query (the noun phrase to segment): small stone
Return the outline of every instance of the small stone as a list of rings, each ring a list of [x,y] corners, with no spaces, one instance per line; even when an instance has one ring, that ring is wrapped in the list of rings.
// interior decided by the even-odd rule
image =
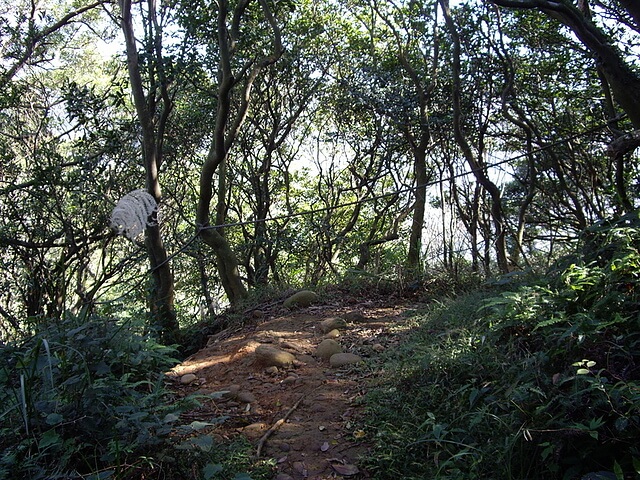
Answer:
[[[340,332],[338,329],[334,329],[325,334],[325,338],[337,338],[340,336]]]
[[[187,385],[193,382],[197,379],[196,375],[192,373],[190,373],[183,375],[180,379],[180,383],[184,385]]]
[[[265,423],[261,422],[257,422],[248,425],[241,429],[240,430],[245,433],[255,433],[260,432],[267,429],[268,427]]]
[[[255,349],[255,353],[258,360],[266,366],[287,367],[291,366],[295,360],[295,356],[289,353],[268,345],[260,345]]]
[[[325,339],[320,343],[316,349],[315,356],[320,358],[324,360],[329,360],[332,355],[343,352],[342,348],[339,343],[333,340],[329,339]]]
[[[293,476],[292,478],[290,475],[282,473],[281,473],[276,476],[275,480],[293,480]]]
[[[362,359],[360,356],[350,353],[336,353],[330,357],[329,363],[332,368],[338,368],[344,366],[358,363],[362,361]]]
[[[291,449],[290,445],[286,443],[281,443],[279,447],[281,451],[285,452],[289,452]]]
[[[380,353],[384,351],[386,349],[381,344],[377,343],[373,345],[372,344],[372,349],[376,352]]]
[[[296,472],[304,477],[308,476],[307,475],[307,469],[306,465],[302,462],[293,462],[293,468]]]
[[[302,291],[298,292],[288,298],[284,301],[283,306],[287,308],[300,307],[306,307],[314,303],[318,300],[318,296],[315,292],[307,290]]]
[[[297,378],[298,377],[292,376],[288,376],[281,382],[284,384],[292,384],[296,382]]]
[[[256,401],[256,400],[255,396],[251,393],[249,392],[243,391],[238,393],[236,397],[239,402],[244,403],[252,403]]]
[[[315,358],[311,355],[304,354],[298,356],[297,359],[304,364],[315,364],[316,362]]]
[[[278,373],[278,367],[274,366],[270,366],[265,369],[265,371],[267,374],[274,375]]]
[[[323,333],[327,333],[335,329],[344,329],[346,326],[346,322],[344,319],[337,317],[328,318],[320,322],[320,328]]]

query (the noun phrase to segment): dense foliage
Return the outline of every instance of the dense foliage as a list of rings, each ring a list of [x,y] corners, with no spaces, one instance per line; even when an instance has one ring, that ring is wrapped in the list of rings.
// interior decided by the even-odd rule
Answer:
[[[564,264],[546,277],[517,284],[514,278],[476,293],[440,305],[416,317],[418,332],[410,336],[404,349],[386,365],[392,372],[369,398],[372,437],[378,445],[370,461],[379,478],[514,478],[579,478],[597,471],[622,480],[640,474],[640,407],[640,359],[638,269],[640,258],[640,227],[637,213],[614,222],[605,222],[592,228],[581,252],[562,260]],[[401,380],[388,384],[393,375]]]
[[[225,418],[211,418],[190,422],[180,416],[183,411],[197,407],[206,397],[177,398],[168,387],[164,373],[176,363],[174,349],[158,344],[139,321],[102,318],[73,318],[50,326],[27,340],[5,346],[0,353],[0,397],[2,425],[0,429],[0,478],[9,480],[18,478],[41,479],[61,478],[120,479],[137,479],[160,473],[164,478],[187,478],[197,472],[207,479],[248,478],[247,470],[252,471],[253,479],[267,478],[272,469],[269,462],[255,463],[250,457],[252,447],[241,439],[225,444],[217,444],[213,437],[199,432],[220,422]]]

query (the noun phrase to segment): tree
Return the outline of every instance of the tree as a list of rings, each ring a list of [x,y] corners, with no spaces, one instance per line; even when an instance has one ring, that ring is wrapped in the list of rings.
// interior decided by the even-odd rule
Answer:
[[[107,2],[106,0],[100,0],[75,7],[56,18],[47,11],[47,6],[33,2],[28,9],[23,10],[17,7],[12,1],[10,5],[2,5],[3,12],[0,22],[0,35],[2,39],[4,63],[0,69],[0,84],[4,87],[8,85],[18,72],[28,65],[48,64],[52,51],[52,43],[56,43],[68,28],[74,24],[80,24],[86,20],[86,15]],[[15,13],[15,18],[11,19],[11,13]]]
[[[274,216],[286,206],[286,188],[292,162],[296,161],[301,146],[313,125],[315,112],[319,109],[327,81],[328,59],[318,54],[330,42],[323,23],[330,21],[325,7],[316,3],[299,2],[287,18],[282,33],[288,46],[277,63],[266,68],[261,76],[257,78],[252,91],[252,105],[248,112],[245,126],[239,134],[235,154],[241,161],[227,163],[228,182],[236,185],[232,194],[233,199],[229,207],[240,218],[251,218],[254,222],[242,225],[244,251],[239,256],[246,272],[250,286],[265,285],[271,280],[280,283],[281,277],[277,260],[281,253],[280,249],[288,235],[287,229],[291,219],[268,220],[268,216]]]
[[[439,51],[436,35],[438,28],[436,2],[387,2],[369,1],[349,5],[354,20],[362,32],[363,39],[354,43],[360,50],[364,65],[360,83],[353,83],[348,86],[361,99],[373,106],[378,114],[386,116],[387,120],[402,137],[412,165],[414,200],[413,204],[406,265],[410,277],[421,276],[422,243],[427,195],[427,186],[431,178],[428,157],[429,149],[432,145],[432,124],[436,121],[437,111],[435,94],[438,83]]]
[[[118,72],[111,72],[111,79],[104,75],[105,66],[87,46],[96,40],[95,32],[104,27],[98,3],[78,4],[71,9],[49,10],[47,3],[32,2],[28,5],[19,4],[3,5],[2,28],[3,41],[0,98],[0,225],[1,262],[4,274],[0,284],[0,314],[15,331],[40,327],[40,323],[62,320],[68,315],[80,315],[84,318],[95,311],[99,296],[110,283],[126,276],[134,263],[135,253],[127,252],[120,257],[111,250],[113,236],[106,231],[113,183],[127,187],[128,166],[114,172],[109,163],[124,149],[122,136],[115,142],[116,136],[125,132],[127,127],[117,106],[121,100]]]
[[[148,58],[148,86],[145,94],[131,8],[131,0],[121,0],[122,29],[124,34],[127,56],[127,63],[132,94],[137,115],[141,129],[142,158],[146,179],[146,188],[158,205],[162,200],[162,192],[159,177],[159,172],[163,162],[163,151],[164,133],[172,108],[172,104],[167,77],[164,68],[162,45],[162,29],[157,17],[156,6],[153,0],[148,1],[145,22],[148,34],[145,40],[145,48],[150,54]],[[180,333],[174,305],[174,280],[158,222],[156,218],[151,220],[146,229],[145,243],[149,257],[152,281],[152,285],[149,302],[153,321],[159,328],[161,337],[166,343],[174,343]]]
[[[595,64],[603,78],[605,89],[610,90],[613,97],[628,117],[636,131],[613,143],[610,148],[611,155],[618,163],[618,167],[621,171],[623,167],[621,159],[640,145],[640,78],[640,74],[629,62],[618,47],[616,40],[611,34],[607,34],[602,26],[598,26],[593,19],[588,0],[579,1],[579,6],[575,6],[568,0],[491,0],[494,4],[504,7],[522,9],[536,9],[548,16],[557,20],[570,29],[590,52],[595,60]],[[622,24],[630,27],[635,34],[640,33],[639,8],[636,2],[625,0],[616,0],[613,7],[622,7]],[[612,6],[604,2],[597,2],[598,6],[611,10]]]
[[[227,0],[218,3],[215,15],[215,29],[210,32],[190,32],[194,40],[201,35],[205,42],[215,46],[215,61],[217,65],[217,85],[215,121],[212,127],[210,147],[200,173],[198,203],[196,213],[196,229],[201,239],[215,251],[220,279],[230,302],[234,305],[246,296],[247,291],[239,271],[237,258],[226,237],[222,226],[226,218],[227,204],[226,164],[229,160],[229,154],[236,141],[239,130],[245,122],[254,82],[264,69],[278,60],[283,50],[280,28],[270,6],[266,0],[258,0],[255,12],[256,3],[249,0],[241,0],[232,6]],[[255,17],[261,14],[272,43],[268,53],[263,54],[257,53],[258,45],[250,42],[264,32],[258,29],[259,23]],[[218,177],[217,206],[212,219],[212,203],[214,199],[214,182],[216,173]],[[197,14],[208,15],[207,8]]]
[[[481,131],[478,143],[479,156],[475,154],[464,131],[463,119],[464,113],[462,109],[462,93],[463,87],[461,75],[461,42],[456,25],[451,14],[448,0],[439,0],[443,11],[445,20],[452,42],[453,53],[451,66],[452,70],[453,133],[456,141],[477,180],[489,194],[491,198],[491,213],[495,230],[495,248],[499,270],[503,273],[507,273],[509,266],[506,244],[506,230],[500,189],[487,175],[486,167],[481,160],[481,156],[484,152],[483,134]]]

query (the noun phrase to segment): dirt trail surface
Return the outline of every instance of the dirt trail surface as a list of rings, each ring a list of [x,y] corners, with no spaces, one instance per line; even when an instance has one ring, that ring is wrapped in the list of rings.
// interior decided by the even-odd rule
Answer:
[[[225,416],[226,421],[210,429],[210,434],[222,442],[236,435],[245,435],[255,446],[256,456],[277,459],[277,473],[273,480],[321,480],[338,478],[357,479],[371,478],[357,460],[368,452],[367,435],[358,421],[368,380],[378,373],[370,361],[398,343],[398,328],[408,320],[403,314],[410,306],[399,306],[399,299],[359,301],[355,299],[339,304],[319,304],[291,310],[278,306],[269,310],[250,312],[253,321],[241,328],[231,328],[210,337],[207,347],[188,358],[170,373],[178,390],[209,396],[200,409],[187,413],[188,419],[206,422]],[[347,365],[336,367],[337,357],[317,349],[324,340],[324,345],[347,353]]]

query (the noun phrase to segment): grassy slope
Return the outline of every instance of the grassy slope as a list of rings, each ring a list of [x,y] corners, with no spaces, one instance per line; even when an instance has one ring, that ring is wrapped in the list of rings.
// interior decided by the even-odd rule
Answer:
[[[480,291],[437,304],[415,315],[415,328],[401,348],[389,355],[383,368],[387,373],[368,397],[369,431],[377,445],[367,464],[377,479],[494,479],[579,478],[591,472],[608,472],[621,478],[637,478],[640,439],[638,371],[637,365],[640,355],[636,312],[622,320],[612,311],[610,317],[620,321],[603,327],[604,319],[592,317],[593,308],[579,296],[567,297],[576,292],[566,285],[554,291],[548,286],[522,286],[507,290]],[[590,286],[602,293],[602,284]]]

